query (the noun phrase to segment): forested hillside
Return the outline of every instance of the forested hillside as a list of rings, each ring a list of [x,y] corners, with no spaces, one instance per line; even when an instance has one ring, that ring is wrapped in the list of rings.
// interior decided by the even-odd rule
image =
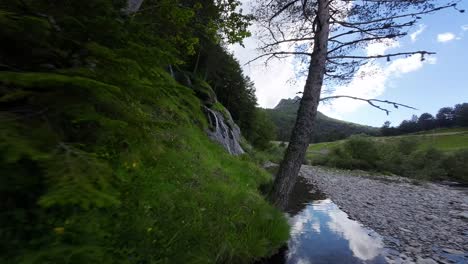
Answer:
[[[227,108],[241,128],[245,139],[242,143],[247,151],[253,151],[248,145],[262,148],[269,142],[268,126],[261,111],[257,111],[253,84],[244,76],[238,63],[222,45],[240,42],[249,34],[246,30],[250,17],[237,13],[239,1],[183,0],[144,1],[140,9],[129,12],[126,1],[112,0],[52,1],[46,0],[12,0],[0,2],[0,167],[0,263],[247,263],[271,253],[287,239],[288,229],[284,216],[266,201],[257,189],[271,181],[271,176],[256,166],[248,154],[236,158],[208,139],[206,132],[211,129],[204,108],[223,112]]]
[[[343,139],[349,137],[350,135],[363,133],[364,134],[375,135],[379,132],[377,128],[357,124],[334,119],[329,117],[318,111],[315,123],[314,132],[312,138],[312,142],[325,142]],[[282,141],[288,141],[289,139],[295,123],[300,98],[298,97],[291,99],[282,99],[274,109],[265,109],[267,115],[271,118],[277,129],[277,140]]]

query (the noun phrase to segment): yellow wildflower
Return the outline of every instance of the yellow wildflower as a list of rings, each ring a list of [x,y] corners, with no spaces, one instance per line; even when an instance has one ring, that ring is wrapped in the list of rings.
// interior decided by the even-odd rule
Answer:
[[[55,227],[54,230],[55,233],[60,235],[64,233],[64,229],[65,231],[64,227]]]

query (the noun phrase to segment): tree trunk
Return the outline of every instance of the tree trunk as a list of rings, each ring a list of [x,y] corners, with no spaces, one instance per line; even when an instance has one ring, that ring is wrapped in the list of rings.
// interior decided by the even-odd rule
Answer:
[[[308,147],[310,142],[311,136],[319,102],[322,84],[326,65],[327,49],[329,33],[329,21],[330,17],[329,10],[329,0],[318,0],[318,13],[316,17],[316,26],[314,40],[314,47],[310,62],[308,74],[303,94],[298,111],[295,125],[284,157],[280,165],[279,170],[276,176],[271,194],[272,202],[279,208],[285,210],[287,206],[288,197],[296,181]]]

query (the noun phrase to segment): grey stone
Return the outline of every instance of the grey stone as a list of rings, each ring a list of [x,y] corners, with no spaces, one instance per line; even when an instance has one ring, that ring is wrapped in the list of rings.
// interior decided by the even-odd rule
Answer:
[[[412,231],[404,228],[399,227],[400,230],[405,232],[412,233]]]
[[[425,219],[430,220],[434,220],[438,219],[438,217],[434,215],[430,214],[429,215],[425,215]]]
[[[447,248],[442,249],[443,252],[451,254],[459,255],[463,255],[465,253],[463,252],[458,250]]]
[[[423,258],[419,257],[416,262],[418,264],[438,264],[435,260],[428,258]]]
[[[462,212],[457,214],[457,216],[458,216],[463,219],[468,219],[468,211],[464,211]]]

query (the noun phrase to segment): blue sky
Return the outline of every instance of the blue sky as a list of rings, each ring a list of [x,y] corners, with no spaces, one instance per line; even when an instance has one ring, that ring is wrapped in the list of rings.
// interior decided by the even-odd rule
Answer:
[[[401,58],[387,62],[383,60],[374,63],[369,70],[377,69],[377,73],[362,79],[355,79],[350,84],[343,87],[327,87],[335,89],[335,94],[347,94],[370,98],[386,99],[415,106],[419,110],[399,109],[393,109],[389,115],[362,102],[353,101],[349,99],[338,99],[325,105],[320,106],[319,110],[332,117],[348,121],[375,126],[381,126],[386,120],[391,121],[392,125],[398,125],[403,119],[408,119],[414,114],[418,115],[427,112],[435,115],[438,109],[445,106],[452,106],[457,103],[468,102],[468,1],[462,1],[459,5],[459,9],[466,9],[466,13],[459,13],[454,10],[447,10],[426,16],[410,31],[408,36],[386,45],[377,44],[367,47],[367,53],[381,54],[381,52],[394,52],[414,50],[425,50],[438,52],[424,62],[420,62],[419,57]],[[271,63],[266,67],[261,63],[245,65],[244,70],[255,82],[260,107],[272,108],[282,98],[294,97],[296,92],[302,90],[303,82],[294,82],[294,64],[292,59]],[[254,37],[245,41],[245,48],[237,46],[231,48],[242,64],[259,54],[255,49],[259,45]]]
[[[410,36],[400,40],[401,48],[394,50],[427,50],[434,51],[438,54],[431,56],[436,58],[435,63],[425,65],[419,69],[402,75],[398,77],[392,77],[388,80],[389,84],[381,95],[376,98],[398,101],[417,107],[418,110],[395,110],[388,116],[383,112],[372,109],[367,106],[360,107],[355,111],[341,114],[342,119],[349,121],[377,126],[381,125],[386,120],[391,121],[393,125],[399,124],[402,120],[410,118],[412,114],[420,115],[426,111],[435,115],[440,107],[449,106],[463,102],[468,102],[468,28],[468,15],[447,10],[424,18],[421,22],[426,28],[418,36],[415,42],[412,42]],[[438,42],[438,34],[452,33],[456,38],[445,42]],[[461,5],[468,10],[466,2]],[[414,31],[420,28],[416,27]],[[338,104],[344,101],[334,103]]]

